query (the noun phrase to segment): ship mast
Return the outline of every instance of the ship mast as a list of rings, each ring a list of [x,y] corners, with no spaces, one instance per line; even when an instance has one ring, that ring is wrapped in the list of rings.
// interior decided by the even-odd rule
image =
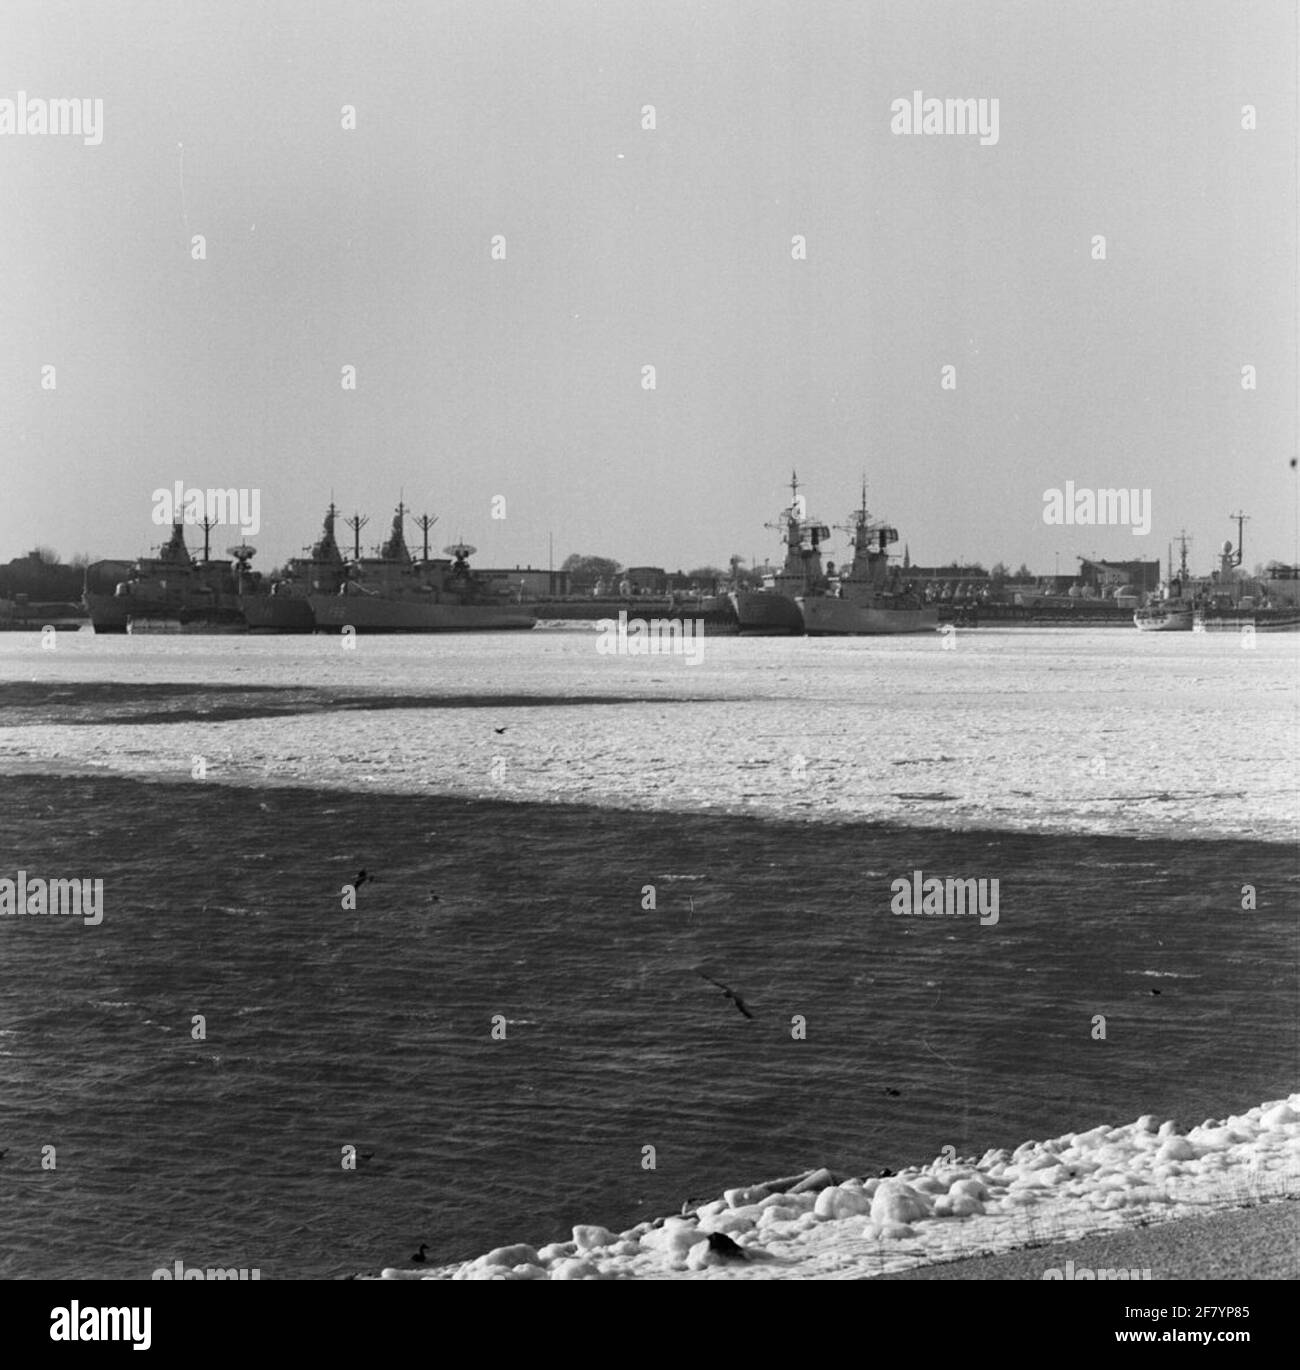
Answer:
[[[786,543],[791,552],[797,551],[802,545],[802,530],[800,518],[797,472],[793,470],[790,485],[792,496],[791,502],[782,522],[768,522],[764,526],[777,531],[785,531]]]
[[[200,523],[204,536],[204,547],[203,560],[205,563],[209,561],[210,539],[210,532],[217,525],[216,520],[205,517]]]
[[[370,521],[368,516],[363,516],[354,512],[353,516],[344,518],[344,523],[354,531],[354,560],[360,561],[360,530]]]
[[[1251,516],[1246,515],[1240,511],[1229,516],[1230,520],[1236,520],[1238,528],[1237,548],[1232,563],[1234,567],[1242,566],[1244,543],[1243,536],[1243,526],[1245,521],[1249,521]]]
[[[861,489],[861,503],[855,519],[854,540],[855,560],[858,553],[867,551],[867,532],[869,520],[869,515],[867,505],[867,483],[864,471],[862,478]]]
[[[1191,540],[1185,532],[1185,530],[1180,530],[1178,537],[1180,544],[1180,579],[1185,582],[1188,577],[1187,556],[1187,549],[1188,545]]]
[[[429,531],[437,521],[437,516],[432,516],[425,513],[414,520],[423,533],[423,559],[426,563],[429,559]]]

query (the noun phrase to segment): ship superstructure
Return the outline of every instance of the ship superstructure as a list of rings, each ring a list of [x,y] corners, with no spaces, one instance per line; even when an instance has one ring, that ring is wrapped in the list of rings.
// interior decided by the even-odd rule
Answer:
[[[316,626],[310,600],[311,595],[336,595],[347,577],[347,563],[337,542],[335,528],[338,512],[332,500],[325,515],[321,536],[304,557],[291,558],[283,576],[272,582],[267,593],[246,596],[241,602],[250,630],[262,632],[312,632]]]
[[[427,532],[435,519],[422,519],[426,537],[425,557],[418,561],[411,556],[404,535],[405,504],[398,502],[388,537],[376,557],[353,560],[334,592],[311,592],[308,597],[317,630],[337,632],[349,627],[355,632],[426,632],[532,628],[537,620],[532,610],[511,601],[469,569],[468,559],[476,549],[460,541],[445,549],[448,559],[427,557]]]
[[[898,529],[871,518],[866,501],[866,483],[863,479],[861,504],[851,517],[852,522],[839,526],[853,535],[853,560],[848,574],[830,578],[825,587],[816,587],[796,598],[804,631],[811,635],[884,635],[933,631],[938,625],[938,609],[927,606],[904,579],[898,566],[890,566],[888,548],[899,540]]]
[[[203,561],[195,561],[186,546],[182,521],[173,522],[170,536],[156,557],[140,558],[111,595],[87,591],[84,600],[96,633],[244,631],[246,623],[240,601],[243,593],[253,593],[260,583],[260,576],[248,565],[256,549],[245,545],[230,549],[232,560],[209,559],[207,536],[214,524],[204,521],[205,544]]]
[[[806,516],[806,501],[799,494],[798,474],[792,471],[791,483],[792,501],[776,521],[764,526],[784,532],[786,555],[782,569],[765,576],[761,590],[733,590],[729,597],[736,614],[740,633],[758,635],[801,634],[805,628],[795,599],[826,584],[820,544],[830,537],[830,528]]]

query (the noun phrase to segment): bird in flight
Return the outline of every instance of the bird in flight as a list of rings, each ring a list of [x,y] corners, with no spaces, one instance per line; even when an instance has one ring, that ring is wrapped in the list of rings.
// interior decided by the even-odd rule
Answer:
[[[502,726],[504,727],[494,728],[494,732],[499,735],[504,734],[507,730],[507,726]]]
[[[748,1019],[753,1019],[754,1015],[750,1011],[743,1000],[733,989],[700,971],[696,971],[699,976],[723,991],[724,997],[731,1001],[739,1011]]]

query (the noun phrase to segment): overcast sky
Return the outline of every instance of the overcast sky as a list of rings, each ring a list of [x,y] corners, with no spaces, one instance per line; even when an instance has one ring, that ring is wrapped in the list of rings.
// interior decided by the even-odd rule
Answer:
[[[870,507],[896,525],[918,563],[958,558],[1073,570],[1075,554],[1154,558],[1186,526],[1197,571],[1247,511],[1247,564],[1297,553],[1296,10],[1294,0],[932,2],[503,0],[391,5],[250,1],[4,4],[0,11],[0,97],[103,99],[103,138],[0,134],[0,561],[45,542],[65,555],[136,556],[160,540],[150,496],[175,484],[260,489],[264,570],[315,538],[329,496],[372,517],[364,540],[377,543],[398,497],[439,517],[438,544],[463,535],[484,565],[544,564],[576,550],[673,568],[781,553],[770,531],[796,467],[813,515],[844,521],[866,473]],[[1151,489],[1152,531],[1046,526],[1043,492],[1065,486]],[[996,98],[999,136],[892,133],[892,101]]]

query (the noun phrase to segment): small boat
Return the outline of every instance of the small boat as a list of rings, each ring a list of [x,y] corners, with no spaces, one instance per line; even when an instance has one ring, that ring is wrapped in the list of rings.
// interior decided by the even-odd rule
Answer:
[[[1181,563],[1179,577],[1172,576],[1157,589],[1155,598],[1134,612],[1134,624],[1139,630],[1148,632],[1193,631],[1196,608],[1196,602],[1182,593],[1189,577],[1186,557],[1187,549],[1187,536],[1180,537],[1181,547]]]

